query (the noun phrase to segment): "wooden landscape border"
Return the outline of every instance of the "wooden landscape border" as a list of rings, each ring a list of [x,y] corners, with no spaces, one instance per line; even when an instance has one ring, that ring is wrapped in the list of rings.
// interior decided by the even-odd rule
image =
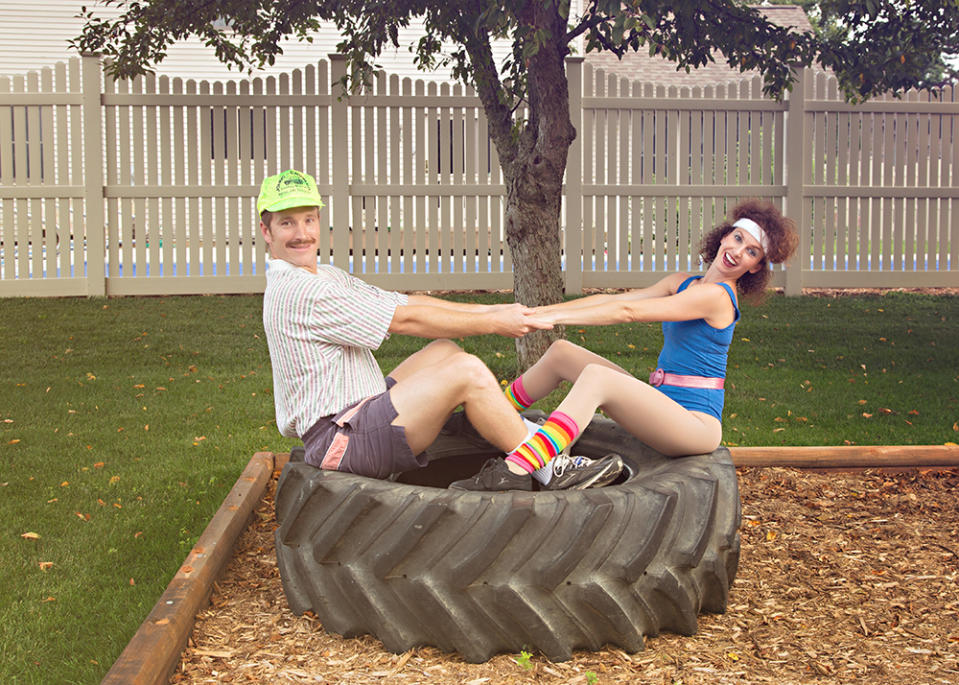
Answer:
[[[232,556],[236,542],[249,523],[256,505],[262,498],[270,479],[284,467],[290,457],[287,453],[257,452],[253,456],[157,603],[102,681],[100,685],[162,685],[167,684],[192,631],[196,616],[209,600],[214,582],[219,578]],[[903,470],[959,467],[959,445],[900,445],[889,446],[729,447],[733,461],[736,467],[788,467],[813,470],[860,470],[864,469]]]

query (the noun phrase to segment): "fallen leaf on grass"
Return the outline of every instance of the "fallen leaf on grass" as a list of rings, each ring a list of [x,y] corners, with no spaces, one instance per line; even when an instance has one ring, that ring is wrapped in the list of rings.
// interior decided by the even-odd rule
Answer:
[[[21,538],[31,540],[36,540],[40,539],[40,535],[34,532],[26,532],[21,534]]]
[[[45,561],[40,561],[38,564],[40,569],[45,572],[49,570],[54,564],[53,562]]]

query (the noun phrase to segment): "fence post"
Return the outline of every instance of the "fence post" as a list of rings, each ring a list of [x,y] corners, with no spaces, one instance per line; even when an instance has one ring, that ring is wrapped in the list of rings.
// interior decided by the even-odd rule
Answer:
[[[106,259],[105,242],[106,230],[104,208],[104,144],[102,130],[101,89],[101,64],[99,54],[84,53],[81,57],[81,72],[83,141],[74,141],[73,145],[83,145],[83,166],[84,186],[83,195],[85,211],[85,248],[83,258],[86,265],[87,295],[92,296],[102,296],[106,294],[105,264]]]
[[[348,115],[349,101],[349,94],[341,88],[341,80],[346,74],[346,56],[339,54],[330,54],[331,76],[330,86],[331,102],[332,152],[332,164],[331,183],[332,187],[331,210],[333,221],[333,247],[332,260],[333,264],[349,272],[350,242],[349,228],[350,211],[349,188],[350,184]]]
[[[807,176],[809,153],[807,146],[807,139],[805,121],[805,92],[806,68],[800,68],[788,101],[788,121],[786,129],[786,145],[784,167],[786,190],[786,212],[796,223],[800,239],[797,250],[786,264],[785,279],[785,294],[791,296],[800,295],[802,290],[802,277],[804,265],[808,264],[809,252],[808,224],[804,219],[804,208],[803,185]]]
[[[583,117],[582,94],[584,56],[566,58],[570,118],[577,134],[569,150],[566,169],[566,181],[565,254],[566,258],[565,271],[565,294],[582,294],[583,284],[582,253],[583,249],[582,212],[583,195],[582,146],[582,125]]]

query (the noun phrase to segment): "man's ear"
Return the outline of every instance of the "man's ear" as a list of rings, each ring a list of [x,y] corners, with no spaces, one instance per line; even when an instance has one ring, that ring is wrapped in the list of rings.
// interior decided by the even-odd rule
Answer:
[[[272,235],[268,226],[261,220],[259,226],[260,224],[260,229],[263,236],[269,246],[272,242]]]

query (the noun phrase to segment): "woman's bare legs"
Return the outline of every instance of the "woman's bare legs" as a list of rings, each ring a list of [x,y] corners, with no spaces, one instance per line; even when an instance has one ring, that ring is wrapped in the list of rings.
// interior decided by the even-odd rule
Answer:
[[[566,340],[560,340],[553,343],[544,355],[521,376],[525,392],[535,401],[541,399],[557,388],[562,381],[575,382],[584,368],[590,364],[603,366],[629,376],[628,372],[605,358]]]
[[[658,451],[673,456],[711,452],[718,446],[722,436],[721,423],[713,417],[699,412],[689,411],[653,387],[637,379],[612,362],[568,341],[557,341],[522,377],[523,385],[528,395],[535,400],[542,398],[564,381],[571,381],[574,386],[556,409],[571,417],[582,430],[600,407],[610,417],[631,433]]]
[[[721,422],[710,415],[688,410],[646,383],[601,365],[588,365],[581,372],[569,393],[557,409],[566,413],[583,426],[587,425],[598,408],[602,408],[607,415],[628,431],[653,448],[669,456],[676,456],[711,452],[719,445],[722,435]]]

